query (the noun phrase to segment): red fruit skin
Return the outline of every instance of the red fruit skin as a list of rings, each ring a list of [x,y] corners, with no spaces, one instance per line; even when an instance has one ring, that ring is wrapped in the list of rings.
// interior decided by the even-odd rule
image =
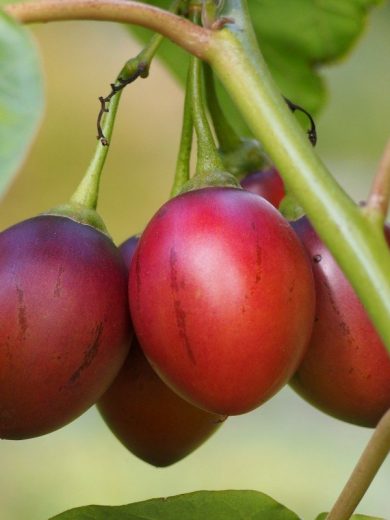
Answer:
[[[91,227],[77,223],[69,218],[54,216],[39,216],[22,222],[0,233],[0,437],[10,439],[23,439],[48,433],[70,422],[96,402],[112,381],[123,363],[129,348],[131,329],[128,311],[126,270],[118,250],[107,236]]]
[[[317,303],[315,323],[308,350],[291,384],[298,393],[316,407],[328,414],[344,421],[367,427],[375,427],[381,417],[390,407],[390,358],[381,340],[376,332],[355,292],[330,253],[312,227],[307,218],[303,217],[292,225],[302,241],[313,261],[313,268],[316,287]],[[386,227],[387,240],[390,245],[390,228]]]
[[[181,398],[163,383],[148,363],[139,346],[137,340],[133,339],[131,349],[125,363],[114,382],[100,400],[98,406],[100,412],[110,429],[128,450],[141,459],[157,467],[165,467],[171,465],[180,460],[196,449],[212,435],[219,427],[225,418],[202,410],[193,406]]]
[[[158,467],[166,467],[182,459],[201,445],[220,427],[225,418],[215,414],[211,414],[193,406],[173,392],[156,374],[144,356],[135,336],[134,336],[129,354],[124,365],[110,387],[98,403],[98,408],[107,425],[124,446],[135,455],[148,463]],[[135,236],[128,239],[119,247],[128,269],[140,237]]]
[[[290,226],[268,202],[252,193],[232,188],[205,188],[180,195],[166,203],[153,218],[142,235],[130,269],[129,288],[131,312],[137,336],[146,356],[164,381],[185,399],[206,410],[224,415],[240,414],[254,409],[274,394],[287,382],[301,361],[310,336],[314,314],[314,290],[311,270],[306,254]]]
[[[282,199],[284,198],[285,194],[284,183],[278,172],[274,167],[271,167],[260,171],[249,174],[245,178],[241,180],[241,186],[246,190],[263,197],[275,207],[278,208]]]

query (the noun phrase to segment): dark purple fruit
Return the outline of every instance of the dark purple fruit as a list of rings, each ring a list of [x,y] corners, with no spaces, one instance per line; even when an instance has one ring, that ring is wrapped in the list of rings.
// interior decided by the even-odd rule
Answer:
[[[50,432],[70,422],[94,404],[109,386],[123,363],[129,348],[131,333],[128,311],[126,270],[119,252],[107,235],[88,225],[80,224],[66,217],[47,215],[26,220],[0,233],[0,437],[11,439],[29,438]]]

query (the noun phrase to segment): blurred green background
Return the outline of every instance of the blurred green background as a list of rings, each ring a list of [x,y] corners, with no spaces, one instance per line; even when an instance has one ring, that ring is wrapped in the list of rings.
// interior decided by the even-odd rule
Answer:
[[[186,459],[167,469],[156,469],[138,460],[116,441],[94,409],[58,432],[28,441],[0,441],[0,520],[44,520],[68,508],[89,504],[119,504],[202,489],[256,489],[265,492],[294,510],[305,520],[313,519],[318,513],[329,509],[344,484],[371,432],[330,418],[312,408],[287,388],[260,409],[242,417],[230,418],[210,441]],[[84,172],[96,144],[95,127],[99,96],[108,93],[109,85],[127,58],[135,54],[139,47],[121,26],[111,24],[77,22],[42,25],[33,28],[41,53],[46,77],[47,109],[40,131],[21,172],[0,206],[0,229],[67,200]],[[119,242],[140,230],[169,193],[181,126],[182,92],[156,61],[148,80],[139,80],[125,91],[102,183],[100,211],[115,240]],[[348,60],[325,70],[329,92],[329,104],[318,120],[318,153],[356,201],[365,197],[383,148],[390,135],[390,9],[388,3],[373,14],[366,31]],[[359,507],[360,512],[390,519],[390,463],[388,459]]]

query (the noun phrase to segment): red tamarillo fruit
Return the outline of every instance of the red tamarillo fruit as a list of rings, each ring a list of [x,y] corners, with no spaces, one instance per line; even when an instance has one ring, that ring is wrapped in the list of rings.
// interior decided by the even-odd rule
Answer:
[[[291,382],[294,389],[303,397],[322,411],[339,419],[362,426],[375,427],[380,418],[390,407],[390,357],[355,292],[329,251],[317,234],[305,216],[292,224],[312,259],[317,298],[316,315],[313,332],[307,352],[297,372]],[[386,226],[385,233],[390,245],[390,227]]]
[[[161,467],[170,465],[182,459],[201,445],[219,428],[225,418],[202,410],[185,401],[175,393],[159,378],[145,358],[135,336],[134,336],[129,354],[124,365],[110,387],[100,400],[98,406],[100,413],[111,430],[127,449],[143,460],[155,466]],[[121,245],[120,250],[127,266],[129,266],[139,237],[132,237]]]
[[[126,268],[118,250],[107,235],[91,226],[79,223],[65,216],[43,215],[19,223],[2,232],[0,238],[0,438],[21,439],[48,433],[70,422],[96,402],[108,387],[124,362],[130,344],[131,330],[128,312]]]
[[[146,356],[164,381],[185,399],[208,411],[224,415],[240,414],[254,409],[278,391],[291,377],[303,357],[312,329],[315,298],[311,267],[304,250],[293,230],[272,205],[260,197],[241,189],[212,187],[187,192],[167,202],[154,216],[142,235],[130,268],[129,291],[131,312],[137,336]]]

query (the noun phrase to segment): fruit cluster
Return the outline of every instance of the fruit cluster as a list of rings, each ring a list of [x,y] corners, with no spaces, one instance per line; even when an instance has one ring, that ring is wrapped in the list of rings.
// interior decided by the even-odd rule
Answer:
[[[123,444],[137,456],[157,466],[168,466],[194,450],[222,424],[226,416],[245,413],[261,405],[288,382],[307,400],[326,412],[348,422],[373,427],[390,406],[390,361],[384,347],[348,282],[305,216],[291,225],[276,210],[284,194],[283,184],[274,168],[243,179],[245,189],[212,187],[189,191],[170,200],[156,213],[140,237],[133,237],[117,249],[104,231],[67,215],[45,214],[22,222],[0,233],[0,437],[16,440],[45,434],[65,425],[96,403],[104,419]],[[390,244],[390,227],[386,227],[386,235]]]

